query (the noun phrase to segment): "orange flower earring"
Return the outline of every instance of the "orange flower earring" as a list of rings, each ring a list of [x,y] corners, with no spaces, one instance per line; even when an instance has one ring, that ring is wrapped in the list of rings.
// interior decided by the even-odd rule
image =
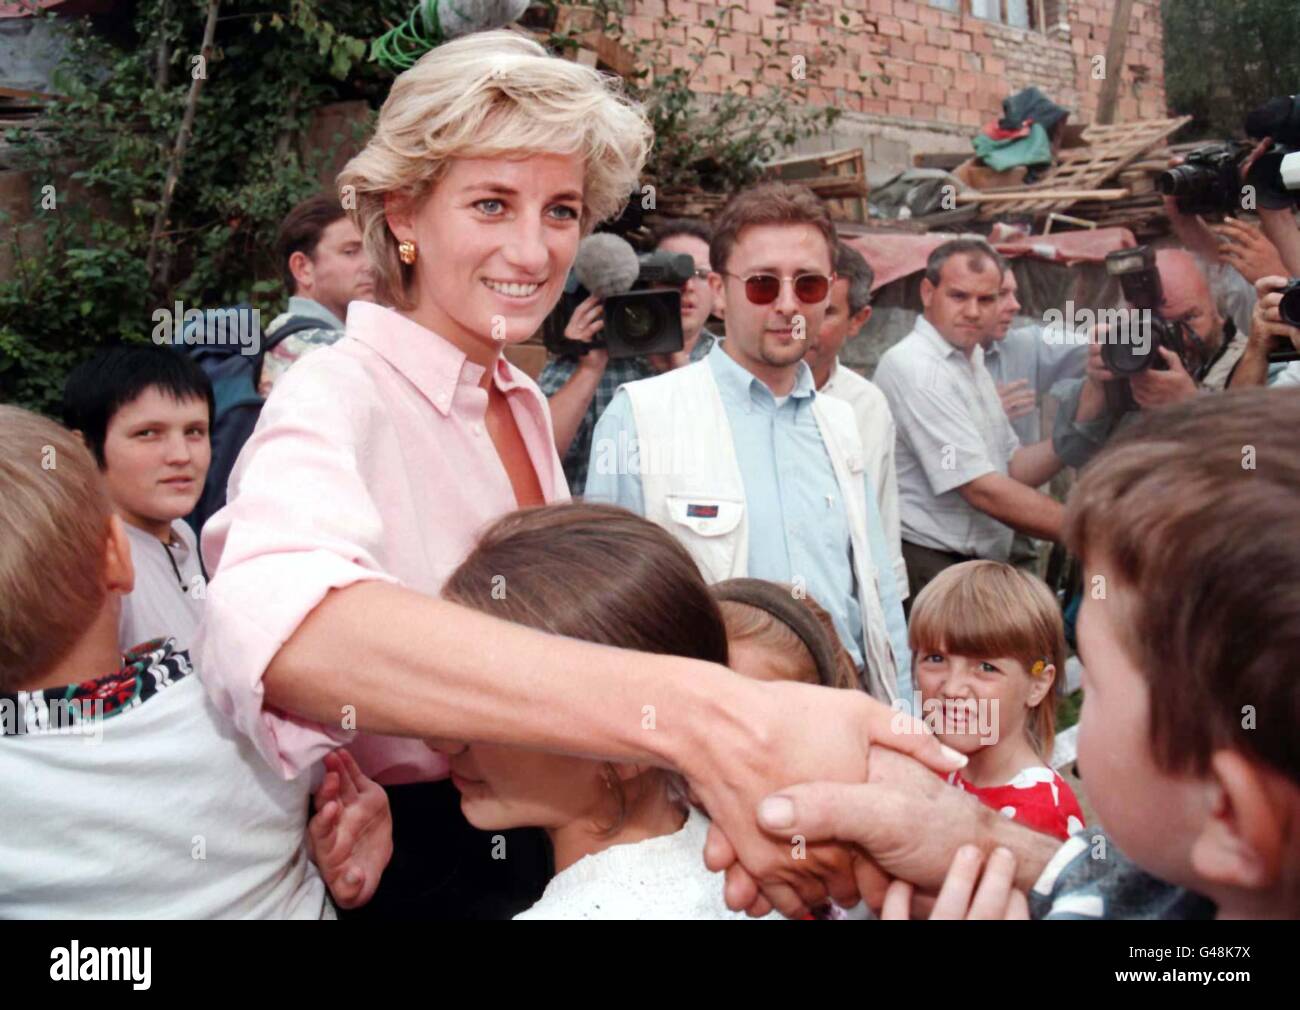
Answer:
[[[415,264],[417,256],[417,248],[415,242],[408,240],[404,240],[399,243],[398,249],[400,261],[407,265]]]

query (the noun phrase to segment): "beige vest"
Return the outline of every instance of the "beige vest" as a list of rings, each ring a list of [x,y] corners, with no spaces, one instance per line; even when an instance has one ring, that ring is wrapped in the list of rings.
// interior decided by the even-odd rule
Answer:
[[[730,424],[707,359],[679,369],[622,386],[628,395],[636,426],[637,456],[646,516],[670,532],[690,553],[708,582],[746,576],[750,534],[742,475],[735,457]],[[853,566],[862,623],[869,692],[888,703],[896,698],[897,672],[880,599],[879,568],[891,561],[872,557],[866,529],[867,507],[863,453],[853,407],[830,396],[814,395],[812,409],[848,513]]]

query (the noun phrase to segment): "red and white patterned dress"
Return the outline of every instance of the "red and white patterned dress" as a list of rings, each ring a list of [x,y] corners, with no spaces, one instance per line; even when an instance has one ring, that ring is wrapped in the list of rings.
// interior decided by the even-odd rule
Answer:
[[[1022,769],[1007,784],[987,787],[976,787],[962,778],[957,771],[947,775],[947,782],[976,796],[985,804],[1007,817],[1064,840],[1084,826],[1084,815],[1071,788],[1054,769],[1039,765]]]

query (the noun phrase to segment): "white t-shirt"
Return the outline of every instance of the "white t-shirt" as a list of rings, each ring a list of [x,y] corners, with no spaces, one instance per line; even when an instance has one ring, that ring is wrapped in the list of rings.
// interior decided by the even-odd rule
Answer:
[[[206,586],[200,565],[196,538],[187,524],[180,519],[172,521],[173,543],[166,546],[155,536],[127,523],[123,524],[130,542],[135,578],[133,591],[123,598],[119,622],[119,647],[124,652],[153,639],[174,637],[178,649],[185,650],[192,646],[202,616]]]
[[[125,706],[75,733],[50,731],[54,692],[21,692],[0,699],[0,918],[334,918],[335,914],[318,871],[308,858],[305,842],[309,789],[308,775],[286,782],[267,765],[250,742],[214,707],[185,655],[164,649],[145,655],[138,677],[123,676],[107,695]],[[42,726],[47,732],[13,732],[17,728]]]
[[[728,910],[723,896],[724,878],[707,870],[702,857],[710,821],[692,808],[683,827],[675,833],[638,842],[613,846],[593,855],[587,855],[552,878],[539,901],[515,919],[564,920],[712,920],[749,918],[745,913]],[[780,913],[773,912],[762,918],[781,919]]]

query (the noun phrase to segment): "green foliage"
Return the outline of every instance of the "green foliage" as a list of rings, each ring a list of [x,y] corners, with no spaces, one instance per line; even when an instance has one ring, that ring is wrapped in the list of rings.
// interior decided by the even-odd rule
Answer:
[[[1300,24],[1294,0],[1168,0],[1163,4],[1165,80],[1168,101],[1173,112],[1195,116],[1188,131],[1199,137],[1244,137],[1244,115],[1270,97],[1295,93],[1300,86]]]
[[[144,266],[170,159],[198,62],[208,5],[204,0],[138,0],[131,20],[111,33],[96,32],[88,18],[58,19],[70,45],[51,87],[70,101],[51,103],[38,128],[8,132],[9,160],[32,175],[32,221],[23,226],[0,216],[0,242],[14,254],[13,273],[0,282],[0,399],[53,412],[67,368],[104,342],[149,339],[153,312],[178,300],[196,308],[248,300],[271,316],[285,297],[272,258],[275,230],[288,207],[318,189],[318,171],[334,152],[322,149],[301,160],[293,143],[317,107],[336,100],[382,98],[392,76],[365,62],[367,40],[407,13],[410,0],[223,0],[212,55],[207,62],[191,135],[160,249],[170,269],[154,289]],[[54,208],[42,207],[46,186],[54,186]],[[165,51],[166,81],[158,79],[160,49]]]

